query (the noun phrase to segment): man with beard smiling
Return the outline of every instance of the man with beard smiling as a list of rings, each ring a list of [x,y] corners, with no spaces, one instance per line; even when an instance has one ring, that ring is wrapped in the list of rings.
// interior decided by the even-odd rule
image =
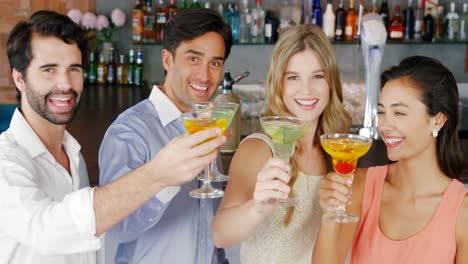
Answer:
[[[225,138],[215,139],[198,146],[200,142],[216,136],[221,131],[214,129],[189,136],[182,136],[172,141],[153,158],[114,182],[100,188],[90,188],[85,164],[80,152],[80,145],[64,128],[73,119],[78,108],[83,87],[83,59],[86,55],[86,41],[82,29],[66,16],[50,11],[38,11],[27,21],[18,23],[10,33],[7,43],[7,53],[14,83],[17,89],[18,107],[13,116],[9,129],[0,135],[0,263],[19,264],[96,264],[96,252],[101,246],[98,237],[167,186],[174,186],[193,178],[216,157],[215,149],[225,142]]]
[[[175,137],[187,132],[179,118],[182,113],[193,111],[191,105],[196,102],[208,102],[215,92],[222,77],[224,62],[228,57],[233,42],[230,28],[216,11],[202,8],[185,9],[169,20],[163,39],[162,62],[166,75],[163,85],[154,87],[148,99],[127,110],[119,116],[106,132],[99,152],[100,184],[106,184],[112,182],[129,171],[140,166],[159,153],[162,148]],[[224,258],[221,250],[215,250],[210,233],[206,242],[208,246],[204,251],[200,233],[210,231],[209,226],[218,202],[211,199],[205,199],[208,215],[200,210],[202,204],[200,199],[191,198],[188,192],[199,187],[199,180],[192,178],[176,186],[165,188],[123,221],[108,232],[107,237],[119,244],[115,258],[115,263],[138,263],[142,264],[157,263],[198,263],[202,264],[215,263]],[[201,226],[207,227],[208,231],[202,231]]]

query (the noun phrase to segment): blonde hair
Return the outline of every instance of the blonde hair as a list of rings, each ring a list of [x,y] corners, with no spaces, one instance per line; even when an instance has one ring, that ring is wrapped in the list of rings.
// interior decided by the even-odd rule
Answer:
[[[338,133],[348,132],[351,121],[351,118],[342,105],[343,99],[342,89],[335,54],[332,46],[327,37],[319,27],[314,25],[298,25],[290,28],[283,32],[273,51],[266,81],[266,94],[267,106],[266,115],[292,116],[282,100],[283,90],[283,77],[290,58],[297,53],[309,49],[314,51],[319,58],[324,69],[325,77],[329,87],[329,102],[320,116],[313,144],[319,143],[319,135],[326,133]],[[297,163],[297,157],[301,152],[300,146],[296,146],[296,151],[290,160],[292,168],[291,175],[291,179],[288,185],[292,188],[296,181],[298,172]],[[294,210],[294,207],[289,207],[285,217],[286,226],[291,221]],[[328,167],[331,168],[331,163],[329,158],[327,162]]]

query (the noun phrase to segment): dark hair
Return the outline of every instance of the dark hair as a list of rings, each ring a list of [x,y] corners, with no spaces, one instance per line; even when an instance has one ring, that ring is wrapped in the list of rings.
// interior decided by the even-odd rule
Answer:
[[[81,27],[68,17],[62,14],[47,10],[36,11],[27,21],[20,21],[12,30],[9,35],[7,43],[7,54],[11,70],[15,69],[22,74],[23,78],[26,78],[26,71],[32,59],[31,42],[32,34],[35,33],[44,36],[53,36],[58,38],[69,44],[77,44],[82,56],[82,63],[85,64],[86,60],[87,43],[84,32]],[[20,106],[21,94],[17,88],[17,98],[18,106]]]
[[[225,46],[225,52],[224,59],[227,59],[230,53],[231,47],[233,44],[233,39],[230,27],[216,11],[204,8],[189,8],[183,10],[168,21],[162,42],[163,48],[169,50],[174,56],[176,50],[182,42],[189,41],[209,32],[215,32],[221,35],[224,40]]]
[[[382,73],[381,78],[382,87],[389,81],[402,78],[407,78],[421,93],[422,101],[426,106],[428,115],[434,116],[441,112],[447,117],[447,121],[438,134],[436,146],[438,166],[444,174],[452,178],[458,178],[462,168],[463,158],[462,153],[460,149],[458,135],[459,110],[458,106],[459,98],[456,81],[452,73],[443,65],[439,61],[432,58],[421,56],[412,56],[402,60],[398,66],[394,66]]]

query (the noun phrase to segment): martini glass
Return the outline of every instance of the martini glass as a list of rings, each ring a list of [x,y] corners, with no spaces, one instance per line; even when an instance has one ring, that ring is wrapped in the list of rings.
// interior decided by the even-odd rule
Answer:
[[[182,114],[182,121],[189,135],[202,130],[213,128],[220,128],[222,132],[218,136],[222,135],[232,119],[238,107],[238,104],[232,103],[219,103],[208,102],[204,103],[196,103],[192,105],[194,113],[186,114]],[[210,198],[217,198],[222,197],[224,193],[222,190],[214,188],[211,184],[210,171],[211,164],[208,164],[204,171],[203,184],[201,188],[190,191],[190,197],[201,199]]]
[[[289,160],[295,151],[295,147],[298,139],[302,137],[307,132],[310,127],[310,122],[299,118],[280,116],[266,116],[260,118],[260,124],[265,133],[273,140],[273,151],[274,157],[289,162]],[[270,202],[273,202],[284,207],[290,207],[295,205],[295,199],[291,197],[284,199],[280,199]]]
[[[352,134],[340,134],[337,133],[333,134],[327,134],[320,136],[321,145],[326,152],[332,156],[334,171],[352,180],[357,163],[358,158],[367,153],[371,146],[372,142],[370,138]],[[341,223],[353,223],[358,221],[359,217],[347,213],[345,203],[331,210],[328,210],[324,215],[326,219]]]

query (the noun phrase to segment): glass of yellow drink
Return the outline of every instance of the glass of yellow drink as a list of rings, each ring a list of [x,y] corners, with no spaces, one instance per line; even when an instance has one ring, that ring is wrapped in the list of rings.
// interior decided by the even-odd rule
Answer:
[[[321,135],[320,138],[321,144],[323,148],[328,154],[332,156],[333,167],[336,172],[352,179],[357,164],[358,158],[366,154],[372,145],[372,139],[354,134],[342,134],[337,133],[333,134],[329,134]],[[328,210],[325,214],[325,218],[331,220],[342,223],[351,223],[359,221],[359,217],[346,213],[346,205],[342,204],[333,210]]]
[[[222,131],[219,136],[223,135],[224,131],[229,125],[238,107],[238,104],[230,103],[219,103],[208,102],[204,103],[197,103],[192,105],[194,112],[183,114],[181,118],[185,128],[186,128],[188,134],[192,134],[204,130],[212,128],[218,128]],[[222,197],[224,193],[222,190],[214,188],[211,184],[210,173],[210,164],[205,169],[203,179],[202,177],[203,184],[201,188],[190,191],[190,197],[201,199],[210,198],[217,198]],[[200,142],[201,144],[205,142]]]

